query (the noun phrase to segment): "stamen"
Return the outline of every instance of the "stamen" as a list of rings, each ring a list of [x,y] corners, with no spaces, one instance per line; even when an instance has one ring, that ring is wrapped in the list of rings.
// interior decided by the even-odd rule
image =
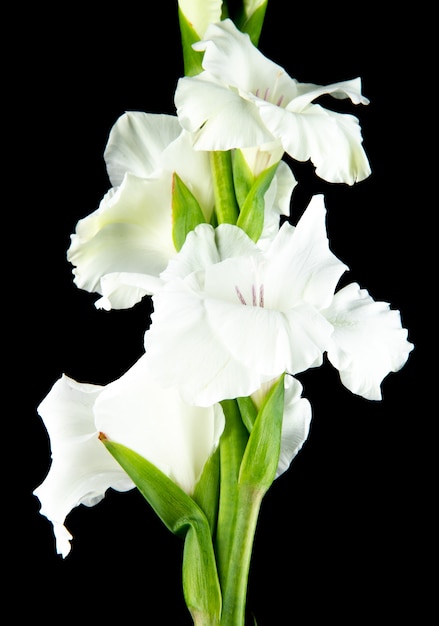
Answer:
[[[260,285],[259,302],[259,306],[262,308],[264,308],[264,285],[262,284]]]
[[[256,291],[254,283],[252,286],[252,302],[253,306],[257,306],[256,295]]]
[[[278,100],[276,104],[278,106],[280,106],[284,98],[283,94]]]
[[[237,294],[238,298],[243,305],[245,305],[247,304],[238,286],[236,284],[235,286],[235,290]]]
[[[262,98],[266,101],[268,101],[269,92],[270,90],[268,86],[265,91],[264,98]]]

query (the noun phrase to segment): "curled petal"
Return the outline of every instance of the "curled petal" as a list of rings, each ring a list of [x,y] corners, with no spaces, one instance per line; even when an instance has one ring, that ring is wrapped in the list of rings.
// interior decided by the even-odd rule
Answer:
[[[361,79],[358,77],[354,79],[322,86],[309,83],[299,83],[297,86],[297,95],[288,108],[289,110],[298,112],[302,110],[314,100],[323,95],[328,94],[337,99],[349,98],[355,104],[361,104],[365,105],[369,104],[369,100],[362,93]]]
[[[311,422],[312,412],[310,402],[306,399],[301,397],[302,391],[302,386],[299,381],[291,376],[285,376],[285,405],[283,418],[280,455],[276,478],[286,471],[295,457],[301,449],[308,436]]]
[[[170,172],[162,172],[159,177],[152,179],[142,179],[126,173],[122,186],[107,193],[96,211],[78,223],[75,234],[71,235],[71,243],[67,255],[69,261],[75,266],[74,274],[76,286],[91,292],[96,291],[101,293],[100,279],[107,274],[122,272],[149,274],[153,277],[158,277],[176,251],[172,239],[172,223],[171,200],[172,181]],[[119,302],[125,307],[130,305],[129,297],[127,302]]]
[[[342,383],[353,392],[371,400],[380,400],[382,396],[381,391],[381,382],[391,372],[395,372],[403,367],[413,346],[407,339],[407,330],[401,327],[400,311],[391,310],[386,302],[375,302],[366,291],[353,282],[335,294],[332,304],[324,313],[334,328],[328,353],[329,360],[339,370]]]
[[[113,187],[121,184],[126,173],[129,172],[141,178],[146,178],[162,167],[162,154],[166,147],[179,136],[182,130],[177,118],[171,115],[146,113],[138,111],[131,111],[121,115],[113,126],[110,133],[104,154],[108,174]]]
[[[103,296],[95,302],[96,308],[105,310],[129,308],[141,301],[146,295],[150,295],[162,287],[163,282],[160,278],[146,274],[142,274],[131,272],[117,272],[103,275],[100,281],[100,292]]]
[[[93,406],[104,387],[79,383],[64,375],[55,384],[38,409],[49,434],[52,454],[52,463],[48,474],[43,483],[33,492],[41,502],[40,512],[48,518],[53,524],[58,552],[64,557],[70,552],[71,535],[64,525],[65,519],[72,509],[81,504],[92,506],[101,500],[109,487],[121,491],[125,491],[135,486],[118,464],[106,450],[98,438],[98,432],[94,423]]]

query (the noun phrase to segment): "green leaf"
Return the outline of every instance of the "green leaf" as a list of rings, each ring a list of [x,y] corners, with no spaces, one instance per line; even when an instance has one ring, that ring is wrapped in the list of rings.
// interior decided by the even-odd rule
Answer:
[[[267,491],[275,477],[279,461],[284,405],[284,375],[282,375],[270,389],[259,411],[248,441],[241,465],[239,479],[239,484],[251,486],[263,492]]]
[[[256,420],[258,412],[256,407],[251,397],[247,396],[248,397],[241,397],[237,398],[238,405],[241,415],[242,420],[248,431],[250,433]]]
[[[185,537],[183,560],[183,589],[187,606],[193,617],[195,624],[219,624],[222,601],[210,528],[207,518],[195,501],[176,484],[145,458],[121,444],[109,440],[102,434],[101,440],[112,455],[131,478],[139,490],[169,530],[179,536]]]
[[[173,178],[172,201],[173,229],[173,239],[176,250],[179,251],[185,242],[188,232],[195,229],[197,225],[206,221],[200,205],[195,197],[177,174],[174,173]]]
[[[236,198],[238,202],[239,207],[242,208],[254,182],[254,176],[241,150],[237,149],[233,153],[232,161],[233,173],[233,180]]]
[[[218,512],[220,460],[219,459],[219,447],[205,464],[203,470],[202,474],[195,487],[193,498],[205,514],[210,526],[212,535],[214,534],[216,526]]]
[[[265,211],[265,203],[264,196],[272,181],[278,166],[278,162],[259,174],[256,178],[243,204],[237,221],[237,225],[244,230],[253,241],[257,242],[262,232],[264,223]]]
[[[203,70],[202,66],[203,52],[193,50],[192,44],[197,42],[201,39],[179,8],[178,10],[178,15],[180,28],[184,66],[184,71],[186,76],[193,76],[198,74]]]

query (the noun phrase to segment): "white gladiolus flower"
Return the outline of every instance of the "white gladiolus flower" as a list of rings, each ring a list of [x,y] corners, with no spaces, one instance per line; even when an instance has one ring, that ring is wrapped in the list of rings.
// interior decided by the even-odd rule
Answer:
[[[207,224],[198,226],[188,237],[180,252],[161,275],[164,285],[153,297],[154,307],[151,326],[145,335],[145,343],[152,365],[151,370],[161,385],[174,383],[188,402],[205,406],[224,399],[250,395],[267,382],[286,372],[293,375],[321,364],[325,352],[340,371],[344,385],[365,397],[375,397],[384,375],[403,366],[412,347],[407,341],[407,331],[401,328],[399,312],[391,311],[385,303],[375,303],[354,285],[334,293],[339,279],[347,268],[330,250],[325,223],[326,212],[322,196],[314,196],[296,227],[285,223],[268,246],[261,250],[243,231],[232,225],[222,224],[215,230]]]
[[[53,524],[58,552],[65,557],[69,552],[72,537],[64,525],[65,519],[71,510],[80,504],[91,506],[101,501],[109,487],[124,492],[135,485],[98,438],[101,431],[106,437],[135,451],[153,464],[190,495],[193,491],[206,462],[217,447],[224,425],[224,416],[220,405],[203,408],[186,405],[174,389],[163,390],[152,381],[145,355],[138,362],[119,379],[105,386],[80,383],[64,375],[55,384],[38,409],[49,434],[52,453],[52,464],[45,480],[34,492],[41,502],[41,511]]]
[[[151,327],[145,334],[145,345],[153,364],[154,375],[164,386],[172,379],[188,402],[204,405],[228,398],[250,395],[264,383],[277,377],[286,371],[293,374],[321,364],[323,352],[327,349],[333,328],[320,311],[331,304],[337,282],[347,267],[329,251],[325,225],[325,210],[322,198],[316,195],[295,229],[286,222],[267,248],[262,250],[238,227],[222,223],[215,231],[210,225],[201,225],[188,235],[186,243],[161,276],[166,284],[153,296],[154,308]]]
[[[299,82],[288,75],[285,69],[265,57],[251,42],[249,36],[239,31],[230,19],[207,27],[203,40],[193,45],[194,50],[204,51],[202,65],[204,71],[193,77],[184,77],[179,80],[175,95],[177,114],[182,126],[194,134],[194,147],[198,150],[225,150],[258,146],[275,141],[293,158],[300,161],[311,160],[315,166],[317,175],[330,182],[353,184],[368,177],[370,173],[369,162],[362,146],[361,130],[356,116],[334,112],[312,102],[326,93],[338,99],[348,98],[355,104],[367,104],[368,100],[361,94],[361,82],[359,78],[322,86]]]

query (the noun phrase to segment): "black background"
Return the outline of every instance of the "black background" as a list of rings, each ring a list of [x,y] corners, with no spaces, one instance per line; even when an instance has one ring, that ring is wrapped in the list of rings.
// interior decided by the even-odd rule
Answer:
[[[339,382],[337,372],[326,364],[299,377],[314,408],[311,435],[289,471],[275,482],[264,500],[257,532],[249,588],[249,605],[261,626],[302,625],[318,623],[395,623],[399,616],[419,625],[431,592],[423,573],[433,555],[428,529],[433,509],[431,440],[435,418],[424,359],[433,349],[436,312],[434,281],[429,277],[432,255],[426,241],[434,226],[436,182],[426,149],[434,140],[433,103],[430,99],[429,11],[381,13],[380,5],[328,3],[317,9],[312,2],[290,10],[281,0],[270,0],[259,48],[301,82],[324,84],[362,76],[364,93],[372,102],[366,107],[337,102],[338,109],[358,115],[373,173],[369,179],[352,187],[324,183],[315,178],[309,164],[291,164],[300,183],[293,195],[291,218],[295,224],[312,193],[325,192],[328,211],[328,228],[332,251],[350,267],[349,278],[401,311],[403,323],[416,347],[404,369],[384,380],[382,403],[369,402],[348,392]],[[170,534],[136,491],[123,494],[112,492],[95,508],[77,507],[66,523],[74,536],[72,552],[64,562],[55,552],[51,525],[38,513],[39,503],[31,493],[49,471],[50,453],[47,435],[35,408],[63,372],[79,380],[105,384],[121,375],[140,355],[151,308],[147,299],[129,311],[98,312],[93,306],[96,296],[76,289],[65,254],[77,221],[95,209],[110,185],[102,156],[110,128],[125,109],[174,114],[173,92],[183,70],[175,1],[165,0],[155,6],[131,4],[45,8],[41,5],[12,20],[11,74],[16,82],[9,92],[4,124],[14,141],[8,161],[14,186],[11,214],[14,223],[3,243],[11,246],[5,273],[11,284],[5,306],[12,320],[5,328],[5,345],[12,346],[5,396],[15,398],[5,405],[4,418],[13,428],[5,443],[7,494],[4,499],[4,539],[9,587],[22,598],[12,606],[17,618],[30,610],[49,624],[111,618],[120,610],[129,623],[191,625],[182,595],[180,574],[182,541]]]

